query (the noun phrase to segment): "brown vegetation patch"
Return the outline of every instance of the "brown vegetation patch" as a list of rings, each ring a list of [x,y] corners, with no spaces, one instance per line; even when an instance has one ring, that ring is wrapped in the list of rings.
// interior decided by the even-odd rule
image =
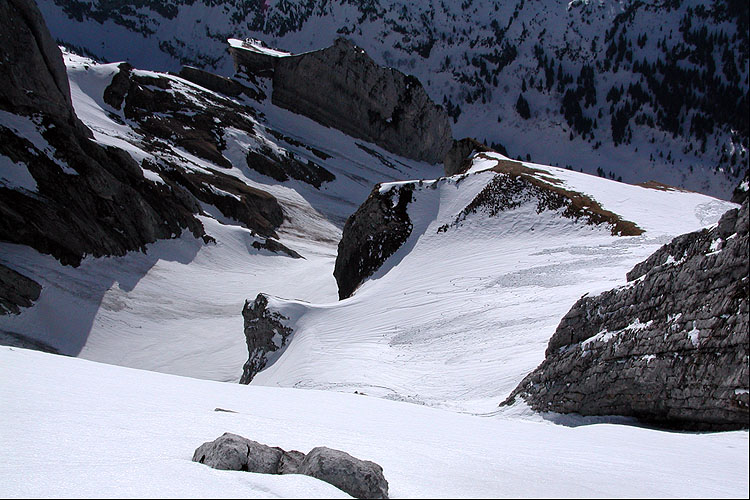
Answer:
[[[646,188],[659,190],[664,191],[669,191],[690,192],[687,190],[662,183],[657,181],[652,180],[646,182],[638,183],[635,185]]]
[[[584,218],[587,224],[609,224],[613,235],[632,236],[643,234],[643,230],[634,223],[623,219],[618,215],[602,207],[600,203],[585,194],[561,188],[562,181],[542,170],[530,168],[517,161],[507,160],[497,160],[480,152],[479,158],[498,161],[491,171],[509,176],[514,182],[503,182],[501,177],[492,181],[459,216],[454,224],[456,224],[469,213],[474,212],[481,208],[489,209],[490,217],[501,211],[513,208],[520,205],[522,199],[528,200],[533,197],[537,199],[538,211],[564,209],[562,216],[577,219]],[[445,231],[447,227],[441,229]]]

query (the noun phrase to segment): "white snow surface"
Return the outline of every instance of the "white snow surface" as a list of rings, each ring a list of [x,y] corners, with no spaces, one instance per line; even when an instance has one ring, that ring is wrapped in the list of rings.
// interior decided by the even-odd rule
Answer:
[[[748,433],[744,431],[717,433],[672,433],[612,423],[565,426],[542,420],[474,416],[371,397],[323,391],[244,386],[160,374],[14,348],[0,347],[0,447],[13,451],[0,469],[0,482],[5,497],[76,497],[347,498],[343,492],[324,482],[301,475],[276,476],[236,471],[218,471],[190,460],[196,447],[229,431],[269,445],[306,452],[316,446],[329,446],[382,465],[392,498],[606,497],[744,497],[748,490]],[[215,412],[216,407],[236,412]]]

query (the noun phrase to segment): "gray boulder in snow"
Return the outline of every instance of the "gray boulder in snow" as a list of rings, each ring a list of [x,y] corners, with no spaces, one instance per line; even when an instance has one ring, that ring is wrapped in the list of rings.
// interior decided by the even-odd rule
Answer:
[[[548,346],[544,362],[522,381],[505,402],[509,403],[521,396],[534,410],[587,415],[621,415],[634,417],[666,427],[708,430],[747,428],[750,423],[748,392],[750,388],[749,345],[749,298],[750,276],[748,270],[748,199],[741,208],[727,211],[716,227],[679,236],[634,268],[627,276],[629,284],[594,297],[582,297],[561,321]]]
[[[357,498],[388,499],[388,483],[383,474],[382,467],[373,462],[358,459],[342,451],[323,447],[314,448],[307,455],[296,450],[286,451],[277,447],[270,447],[231,433],[225,433],[216,440],[202,444],[195,451],[192,460],[220,470],[230,470],[272,474],[302,474],[322,480]]]
[[[277,474],[278,466],[284,452],[278,448],[273,448],[232,433],[225,433],[214,441],[205,443],[196,449],[192,460],[216,469],[254,472],[260,473]]]
[[[373,462],[358,459],[345,452],[324,447],[316,447],[308,453],[299,468],[299,473],[320,479],[333,485],[356,498],[383,499],[388,499],[388,483],[384,477],[382,467]]]

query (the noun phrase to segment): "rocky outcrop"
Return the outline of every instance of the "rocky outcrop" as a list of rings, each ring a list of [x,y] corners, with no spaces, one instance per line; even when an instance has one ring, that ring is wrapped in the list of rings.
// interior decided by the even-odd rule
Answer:
[[[383,468],[374,462],[360,460],[342,451],[332,449],[325,447],[317,447],[310,451],[299,466],[298,473],[314,477],[329,483],[356,498],[373,499],[388,499],[388,484],[383,475]]]
[[[525,203],[535,203],[537,214],[546,211],[559,211],[561,216],[590,225],[606,224],[610,227],[613,235],[628,236],[640,235],[644,232],[635,223],[623,219],[618,215],[604,208],[594,199],[583,193],[564,189],[560,180],[541,170],[528,167],[517,161],[502,159],[481,152],[476,158],[495,164],[487,169],[498,174],[480,192],[458,215],[454,221],[438,228],[438,232],[444,232],[458,225],[470,215],[479,212],[489,217],[493,217],[502,212],[516,208]]]
[[[392,255],[405,243],[412,231],[413,225],[407,213],[408,204],[412,201],[413,186],[408,184],[383,190],[377,185],[366,200],[355,213],[349,217],[344,227],[334,268],[334,276],[337,282],[340,299],[350,297],[361,283],[375,272]]]
[[[743,179],[734,190],[732,196],[731,201],[735,203],[741,204],[747,199],[750,194],[750,170],[746,170],[745,175]]]
[[[451,149],[447,152],[443,161],[445,174],[446,176],[450,176],[465,173],[472,165],[471,156],[476,153],[491,151],[491,149],[482,143],[472,138],[465,138],[460,140],[454,140]]]
[[[430,99],[419,80],[395,70],[378,66],[363,50],[344,38],[338,38],[332,47],[298,55],[278,57],[234,47],[231,48],[237,69],[251,75],[273,75],[272,103],[308,117],[324,125],[338,129],[351,136],[375,143],[387,150],[402,156],[432,163],[440,163],[451,146],[452,135],[448,114]]]
[[[629,284],[596,297],[582,297],[562,320],[549,343],[544,362],[517,387],[505,403],[510,403],[520,395],[534,410],[587,415],[626,415],[667,427],[706,430],[745,428],[749,426],[748,393],[750,387],[748,357],[749,302],[750,280],[748,269],[748,200],[738,209],[727,212],[716,227],[680,236],[659,250],[627,274]]]
[[[373,462],[358,459],[344,452],[324,447],[316,447],[307,454],[295,450],[287,451],[277,447],[270,447],[231,433],[225,433],[214,441],[205,443],[196,449],[192,460],[220,470],[230,470],[272,474],[302,474],[317,478],[334,486],[356,498],[371,499],[388,499],[388,484],[384,476],[382,467]]]
[[[269,148],[262,148],[257,151],[249,150],[246,159],[248,167],[262,174],[281,182],[287,181],[291,178],[310,184],[319,189],[323,183],[333,181],[336,176],[310,159],[305,162],[300,160],[292,153],[288,153],[282,156],[278,155]]]
[[[21,311],[21,307],[27,308],[32,306],[34,302],[39,298],[42,288],[37,282],[1,264],[0,265],[0,315],[11,314],[19,314]]]
[[[249,384],[255,375],[267,365],[269,355],[286,346],[291,339],[293,330],[284,323],[289,319],[279,313],[268,308],[268,296],[259,293],[253,302],[246,301],[242,313],[244,320],[244,332],[249,355],[248,360],[243,367],[243,372],[240,380],[240,384]]]
[[[236,80],[217,75],[200,69],[188,66],[184,66],[180,71],[178,76],[186,80],[205,88],[228,96],[237,97],[243,94],[253,99],[258,100],[264,98],[264,95],[242,84]]]
[[[172,238],[188,228],[196,237],[205,236],[202,224],[194,217],[190,206],[169,187],[146,180],[139,165],[124,151],[110,147],[103,147],[88,139],[93,135],[76,117],[72,107],[67,77],[61,54],[47,30],[35,2],[28,0],[13,0],[0,3],[0,43],[3,47],[3,57],[0,61],[0,155],[6,170],[0,183],[0,240],[30,246],[43,253],[51,254],[65,264],[77,265],[84,256],[122,255],[127,251],[145,248],[146,244],[162,238]],[[18,176],[24,179],[20,184],[6,181]]]

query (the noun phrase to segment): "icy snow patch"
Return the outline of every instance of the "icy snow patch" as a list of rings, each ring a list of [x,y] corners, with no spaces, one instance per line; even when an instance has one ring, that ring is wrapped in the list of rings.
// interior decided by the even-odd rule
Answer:
[[[35,180],[24,163],[18,162],[14,162],[8,157],[4,155],[0,155],[0,185],[11,189],[20,190],[18,189],[34,192],[38,192],[38,187]]]

